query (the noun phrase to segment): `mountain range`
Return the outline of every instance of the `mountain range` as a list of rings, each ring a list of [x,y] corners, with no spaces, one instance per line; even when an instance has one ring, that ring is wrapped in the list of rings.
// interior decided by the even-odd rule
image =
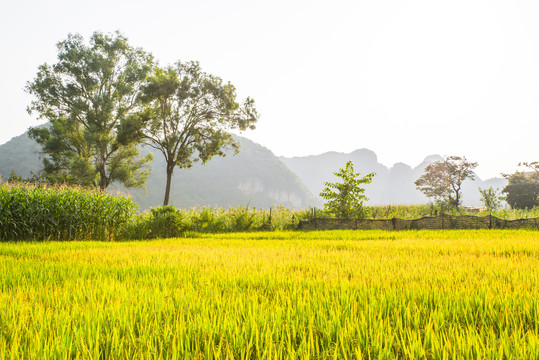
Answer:
[[[415,204],[426,203],[430,201],[417,189],[414,183],[423,173],[426,167],[433,162],[444,160],[440,155],[428,155],[416,168],[400,162],[389,168],[378,162],[376,154],[372,151],[367,149],[359,149],[350,153],[328,152],[318,155],[302,157],[280,157],[281,161],[291,169],[305,184],[313,194],[319,194],[324,186],[324,182],[334,182],[338,179],[332,173],[344,167],[347,161],[352,161],[356,172],[365,175],[372,172],[376,173],[371,184],[365,186],[365,194],[370,200],[368,205],[407,204]],[[479,188],[487,188],[491,186],[501,189],[506,185],[507,180],[503,178],[495,178],[484,180],[475,175],[475,181],[467,180],[463,183],[463,204],[467,206],[481,206]]]
[[[289,170],[271,151],[243,137],[235,137],[241,146],[238,156],[228,153],[226,157],[215,157],[205,165],[197,163],[190,169],[175,169],[172,181],[170,203],[180,208],[188,208],[200,206],[234,207],[238,205],[267,208],[275,204],[279,204],[292,208],[304,208],[318,203],[316,199],[294,173]],[[18,175],[26,178],[38,173],[42,167],[40,156],[40,148],[26,133],[12,139],[4,144],[0,145],[0,176],[7,179],[14,169]],[[142,210],[161,205],[163,201],[165,182],[165,163],[161,153],[154,153],[152,172],[146,183],[146,189],[126,189],[119,186],[110,186],[111,190],[118,190],[129,193]],[[141,147],[140,154],[147,154],[149,147]]]
[[[377,173],[371,184],[366,185],[366,194],[369,199],[367,205],[400,204],[414,204],[430,202],[415,187],[414,181],[419,178],[428,164],[443,159],[438,155],[427,156],[422,163],[413,168],[403,163],[398,163],[389,168],[378,162],[376,154],[368,149],[360,149],[350,153],[329,152],[322,154],[303,157],[276,157],[270,150],[243,137],[237,136],[236,140],[240,143],[240,151],[238,155],[229,154],[225,157],[215,157],[205,165],[197,163],[190,169],[176,169],[173,177],[170,202],[177,207],[186,208],[201,206],[233,207],[239,205],[268,208],[272,205],[278,204],[293,208],[304,208],[310,206],[322,207],[323,201],[318,195],[322,190],[326,181],[333,182],[337,180],[332,173],[345,165],[348,160],[353,161],[355,170],[363,175],[372,172]],[[8,178],[13,170],[20,176],[28,177],[39,172],[41,168],[40,147],[25,133],[0,146],[0,176]],[[152,172],[146,184],[146,189],[125,189],[118,185],[114,188],[130,194],[142,210],[161,205],[164,196],[165,174],[165,163],[160,153],[154,153]],[[475,181],[466,181],[463,186],[463,205],[474,206],[480,205],[478,188],[503,188],[507,181],[502,178],[495,178],[484,181],[477,177]],[[140,147],[142,155],[151,150],[147,147]]]

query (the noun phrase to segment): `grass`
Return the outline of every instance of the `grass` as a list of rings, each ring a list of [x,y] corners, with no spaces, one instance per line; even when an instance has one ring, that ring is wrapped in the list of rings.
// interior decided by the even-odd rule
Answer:
[[[277,358],[370,359],[539,358],[539,237],[536,231],[509,231],[456,230],[387,232],[381,231],[270,232],[206,234],[193,238],[118,243],[90,242],[0,243],[0,359],[80,358],[221,359],[272,359]]]

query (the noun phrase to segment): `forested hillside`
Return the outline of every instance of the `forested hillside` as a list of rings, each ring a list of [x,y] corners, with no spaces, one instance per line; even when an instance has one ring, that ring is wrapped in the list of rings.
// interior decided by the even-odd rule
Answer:
[[[215,157],[205,165],[196,164],[190,169],[176,169],[173,177],[170,202],[177,207],[186,208],[197,206],[213,206],[226,207],[241,205],[269,208],[272,204],[280,204],[293,208],[301,208],[319,204],[306,187],[271,151],[243,137],[237,137],[241,146],[239,154],[235,156],[231,154],[223,158]],[[33,173],[38,173],[41,168],[41,162],[39,158],[39,146],[24,133],[0,146],[0,175],[6,179],[14,169],[19,176],[28,177]],[[146,191],[142,189],[124,189],[117,186],[110,187],[129,192],[142,209],[158,206],[162,204],[164,194],[165,178],[164,162],[161,154],[154,151],[154,156],[151,174],[146,184]],[[141,153],[147,153],[150,148],[142,148]]]

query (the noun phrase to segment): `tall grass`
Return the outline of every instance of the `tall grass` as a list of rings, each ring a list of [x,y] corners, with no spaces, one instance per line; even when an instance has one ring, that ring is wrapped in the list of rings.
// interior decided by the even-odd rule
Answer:
[[[183,236],[187,233],[194,232],[203,233],[243,232],[273,230],[289,230],[296,229],[300,220],[306,220],[312,217],[312,209],[300,210],[289,209],[283,206],[277,206],[265,209],[240,205],[226,210],[221,208],[203,207],[194,208],[186,210],[173,208],[172,206],[162,206],[134,216],[124,228],[121,235],[122,239],[147,239]]]
[[[0,359],[53,359],[117,359],[121,358],[186,359],[538,359],[539,352],[539,239],[534,231],[461,231],[402,231],[251,232],[214,235],[202,233],[199,238],[158,240],[125,243],[82,242],[0,243]]]
[[[417,219],[426,216],[437,216],[443,213],[453,215],[466,215],[485,216],[490,215],[507,220],[512,220],[530,218],[539,218],[539,207],[524,210],[505,208],[495,211],[490,212],[485,210],[475,211],[471,211],[461,207],[459,211],[446,208],[442,209],[440,205],[432,204],[420,204],[416,205],[383,205],[367,207],[368,218],[387,219],[396,218],[408,220]]]
[[[222,208],[202,207],[187,209],[176,209],[170,206],[156,208],[135,216],[121,236],[126,239],[148,239],[161,237],[182,236],[187,232],[214,233],[278,230],[296,230],[300,220],[310,220],[314,218],[331,218],[330,214],[321,209],[310,208],[299,210],[287,208],[283,206],[274,206],[269,209],[265,209],[240,205],[226,210]],[[374,219],[390,219],[395,218],[407,220],[418,219],[425,216],[438,216],[443,212],[439,206],[430,204],[422,205],[396,205],[374,206],[366,208],[367,218]],[[529,210],[511,210],[505,209],[492,213],[493,216],[508,220],[527,218],[539,218],[539,207]],[[459,212],[448,212],[453,215],[465,215],[488,216],[489,212],[467,212],[463,210]],[[167,229],[166,233],[156,230],[158,228]]]
[[[116,237],[122,228],[133,215],[136,210],[136,206],[131,200],[121,196],[111,196],[101,192],[70,187],[53,187],[3,183],[0,187],[0,239],[4,241],[37,240],[109,240]]]

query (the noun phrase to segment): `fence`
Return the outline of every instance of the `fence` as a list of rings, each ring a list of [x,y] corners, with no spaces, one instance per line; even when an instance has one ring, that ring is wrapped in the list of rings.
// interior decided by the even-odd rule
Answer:
[[[429,229],[437,230],[440,229],[539,229],[539,218],[509,220],[501,219],[491,215],[482,217],[469,215],[454,216],[444,215],[433,217],[424,217],[412,220],[405,220],[396,218],[390,219],[338,219],[316,218],[306,221],[299,221],[298,229],[305,230],[320,230],[347,229],[370,230],[406,230]]]

